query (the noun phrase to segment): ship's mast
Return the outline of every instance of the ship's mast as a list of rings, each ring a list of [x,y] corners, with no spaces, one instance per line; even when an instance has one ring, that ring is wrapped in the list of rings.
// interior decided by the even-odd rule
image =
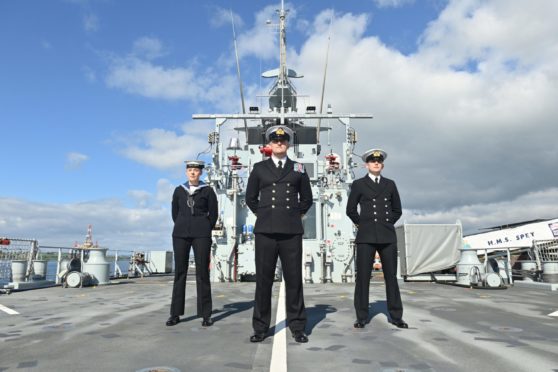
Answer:
[[[280,110],[281,118],[280,120],[281,124],[285,124],[284,112],[285,114],[285,88],[290,90],[290,85],[288,81],[288,73],[286,61],[286,11],[284,7],[284,0],[281,0],[281,8],[279,11],[279,28],[280,64],[277,79],[277,85],[280,90],[281,97],[280,102],[281,100]],[[291,96],[293,92],[290,92],[289,96]]]
[[[281,8],[279,12],[279,20],[280,18],[279,27],[280,53],[280,64],[278,78],[278,83],[281,88],[286,88],[288,85],[288,77],[286,63],[286,12],[284,8],[284,1],[282,0],[281,4]],[[284,89],[281,89],[281,112],[284,112]]]

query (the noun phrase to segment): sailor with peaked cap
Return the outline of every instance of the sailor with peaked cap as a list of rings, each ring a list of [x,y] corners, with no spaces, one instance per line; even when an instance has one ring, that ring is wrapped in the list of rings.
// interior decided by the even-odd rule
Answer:
[[[172,235],[175,264],[175,273],[170,314],[170,318],[166,321],[166,326],[173,326],[180,322],[179,316],[184,314],[185,302],[185,290],[187,273],[191,247],[193,247],[196,269],[197,305],[197,315],[203,318],[202,326],[210,326],[214,323],[211,319],[212,305],[209,271],[211,240],[211,232],[216,223],[218,215],[217,197],[213,189],[199,179],[205,164],[199,160],[186,161],[186,175],[189,181],[175,188],[172,200],[172,218],[174,222],[174,227]]]
[[[289,144],[293,136],[293,131],[289,127],[280,125],[275,125],[277,126],[272,126],[267,129],[265,133],[265,137],[267,142],[278,140],[285,140]]]
[[[277,259],[280,258],[285,282],[287,323],[296,342],[308,342],[305,332],[306,315],[303,297],[302,274],[302,236],[304,232],[302,218],[312,206],[313,202],[312,192],[309,178],[302,164],[293,161],[287,157],[288,144],[293,138],[293,131],[286,126],[278,125],[268,128],[265,135],[273,154],[269,159],[255,163],[248,180],[246,191],[246,204],[257,217],[254,230],[255,236],[256,283],[255,302],[252,322],[254,333],[250,338],[250,342],[260,342],[264,340],[269,329],[271,317],[271,297]]]
[[[354,303],[357,321],[353,324],[355,328],[364,328],[369,319],[369,286],[372,266],[376,252],[380,255],[386,288],[387,305],[391,323],[400,328],[408,328],[407,323],[402,320],[403,308],[396,276],[397,268],[397,242],[394,225],[402,214],[401,202],[395,182],[381,175],[384,165],[384,161],[387,157],[387,153],[380,149],[372,149],[365,152],[362,156],[368,170],[367,174],[363,178],[355,180],[352,185],[346,208],[346,214],[358,228],[357,235],[355,241],[357,245],[356,260],[356,277]],[[356,207],[360,204],[360,213]]]

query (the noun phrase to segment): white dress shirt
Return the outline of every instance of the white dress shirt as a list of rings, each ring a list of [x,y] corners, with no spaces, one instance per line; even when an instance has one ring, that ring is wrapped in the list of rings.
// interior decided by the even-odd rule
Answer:
[[[376,176],[371,173],[368,173],[368,175],[374,183],[375,181],[376,183],[376,179],[377,177],[378,181],[377,183],[379,184],[381,179],[381,175]]]

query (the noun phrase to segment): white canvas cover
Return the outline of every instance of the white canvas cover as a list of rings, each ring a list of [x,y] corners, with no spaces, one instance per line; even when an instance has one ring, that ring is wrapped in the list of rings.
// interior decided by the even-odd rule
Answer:
[[[461,224],[406,224],[396,227],[400,264],[400,272],[402,276],[409,276],[439,271],[456,265],[460,257],[460,250],[463,244],[462,231]]]

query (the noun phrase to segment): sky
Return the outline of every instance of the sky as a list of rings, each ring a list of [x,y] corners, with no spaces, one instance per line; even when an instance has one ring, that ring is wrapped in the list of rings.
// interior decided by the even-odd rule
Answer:
[[[83,241],[89,223],[93,225],[94,240],[111,249],[170,250],[171,244],[170,204],[173,188],[184,181],[184,162],[207,148],[207,134],[214,123],[194,122],[191,118],[194,113],[237,112],[241,110],[231,27],[231,10],[235,23],[242,76],[247,104],[260,105],[257,96],[266,90],[258,75],[278,65],[277,34],[266,25],[266,20],[276,21],[275,11],[280,3],[257,0],[172,1],[126,0],[0,0],[0,16],[0,236],[38,239],[41,245],[71,246],[76,241]],[[303,0],[285,2],[289,12],[287,28],[287,65],[306,77],[295,82],[307,105],[319,105],[327,41],[331,36],[325,99],[336,112],[372,113],[375,119],[353,122],[358,134],[357,155],[374,146],[388,151],[384,176],[396,180],[404,207],[403,221],[410,223],[462,223],[465,233],[473,233],[482,228],[533,219],[558,217],[557,126],[558,94],[558,2],[513,0]]]

